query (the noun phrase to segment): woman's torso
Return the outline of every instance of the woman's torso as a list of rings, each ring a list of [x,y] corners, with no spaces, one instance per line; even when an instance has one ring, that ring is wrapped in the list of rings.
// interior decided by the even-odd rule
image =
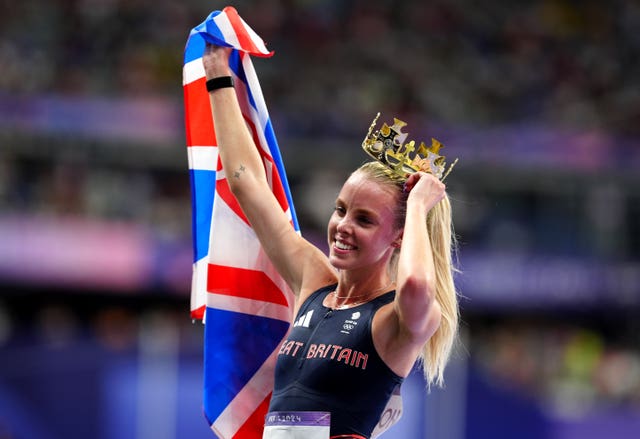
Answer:
[[[373,317],[378,309],[393,301],[395,293],[391,292],[382,295],[369,302],[347,309],[334,310],[323,305],[323,300],[336,286],[332,285],[318,290],[303,303],[297,314],[291,331],[279,350],[276,368],[275,387],[269,411],[331,411],[331,434],[358,434],[369,437],[394,389],[404,380],[392,371],[380,357],[373,344],[371,328]]]

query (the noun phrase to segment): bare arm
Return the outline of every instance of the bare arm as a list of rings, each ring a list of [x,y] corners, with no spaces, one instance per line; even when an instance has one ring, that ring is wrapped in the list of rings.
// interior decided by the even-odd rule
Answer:
[[[382,308],[376,315],[373,322],[373,333],[374,343],[385,363],[395,372],[401,376],[407,376],[412,369],[416,359],[425,343],[437,330],[441,319],[441,308],[436,299],[434,258],[426,225],[427,213],[445,196],[444,184],[429,174],[417,173],[409,177],[406,187],[410,192],[407,202],[407,209],[400,250],[396,283],[396,296],[394,302]]]
[[[220,88],[209,93],[219,152],[230,188],[252,226],[262,246],[278,271],[297,295],[303,287],[304,278],[307,267],[320,268],[330,269],[322,253],[296,233],[271,191],[267,181],[263,163],[244,120],[235,92],[233,88]],[[230,49],[207,45],[203,58],[203,62],[207,79],[231,75],[228,61]]]
[[[430,174],[415,173],[407,181],[407,188],[410,192],[407,202],[407,211],[398,265],[396,311],[398,315],[401,330],[405,331],[417,344],[422,345],[435,331],[439,324],[441,315],[440,307],[435,298],[435,272],[432,249],[426,224],[427,214],[445,195],[445,185]]]

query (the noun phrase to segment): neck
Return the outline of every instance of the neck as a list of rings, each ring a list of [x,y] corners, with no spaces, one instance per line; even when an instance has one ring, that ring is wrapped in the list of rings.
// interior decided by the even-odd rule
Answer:
[[[340,296],[359,295],[365,294],[392,282],[391,277],[388,271],[387,261],[380,260],[378,263],[357,269],[345,270],[338,271],[338,281],[337,292]]]
[[[356,302],[361,303],[372,299],[384,293],[393,289],[394,283],[390,278],[385,276],[386,277],[375,282],[370,281],[365,283],[349,283],[345,280],[341,279],[333,294],[336,302],[340,301],[342,305],[346,305],[353,304],[349,302]]]

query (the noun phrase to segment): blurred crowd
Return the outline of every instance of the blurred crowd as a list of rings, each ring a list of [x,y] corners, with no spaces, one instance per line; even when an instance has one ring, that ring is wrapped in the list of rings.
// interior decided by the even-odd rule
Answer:
[[[210,11],[232,3],[278,56],[260,65],[259,72],[270,106],[285,114],[286,130],[306,135],[333,134],[357,129],[379,110],[405,115],[418,113],[428,119],[476,124],[490,124],[523,121],[575,128],[601,128],[628,134],[640,133],[640,36],[640,6],[634,0],[596,1],[543,0],[479,2],[472,0],[411,1],[371,0],[279,0],[222,2],[202,0],[178,3],[167,0],[27,0],[14,4],[4,0],[6,6],[0,20],[0,64],[4,65],[0,86],[2,93],[96,95],[163,95],[180,98],[181,54],[189,29],[201,22]]]
[[[230,2],[277,53],[271,60],[254,59],[279,136],[311,152],[318,145],[304,142],[361,137],[373,114],[381,109],[406,120],[435,121],[452,127],[530,124],[558,130],[599,129],[621,136],[640,134],[639,49],[640,7],[636,1],[576,2],[565,0],[476,2],[471,0],[433,1],[351,1],[270,0]],[[4,0],[7,7],[0,18],[0,103],[17,97],[36,99],[52,95],[73,99],[129,99],[161,98],[168,105],[182,106],[181,57],[188,32],[212,10],[222,8],[227,3],[207,0],[178,3],[168,0],[25,0],[13,5]],[[95,139],[78,140],[73,134],[36,137],[3,137],[0,166],[0,206],[3,210],[76,215],[129,220],[158,225],[184,238],[190,233],[185,208],[191,200],[180,169],[186,165],[186,154],[181,156],[182,134],[167,140],[178,144],[164,160],[164,169],[146,169],[129,162],[101,159],[101,149]],[[625,258],[638,253],[637,197],[625,181],[560,181],[548,190],[530,182],[510,192],[506,183],[492,192],[463,175],[474,165],[467,155],[459,168],[458,190],[459,232],[468,238],[474,236],[488,248],[504,245],[564,252],[572,251]],[[295,191],[300,197],[299,215],[313,228],[323,228],[327,212],[316,212],[321,191],[329,208],[340,178],[312,184],[303,166],[285,154]],[[124,158],[141,147],[134,143],[105,148]],[[4,127],[22,134],[31,132],[28,127]],[[503,178],[522,178],[502,170]]]
[[[613,410],[625,407],[640,411],[640,352],[631,340],[607,340],[599,330],[573,323],[551,323],[541,324],[542,320],[521,319],[506,324],[475,327],[473,341],[474,359],[483,371],[500,385],[535,397],[555,416],[572,419],[588,416],[599,410]]]

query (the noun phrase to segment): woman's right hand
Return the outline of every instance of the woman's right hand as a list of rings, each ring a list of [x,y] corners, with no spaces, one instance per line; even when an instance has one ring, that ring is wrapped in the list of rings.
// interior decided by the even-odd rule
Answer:
[[[230,76],[231,72],[229,66],[229,56],[232,49],[229,47],[218,46],[207,42],[205,46],[203,57],[203,62],[206,78],[207,80],[218,77],[225,76]]]

